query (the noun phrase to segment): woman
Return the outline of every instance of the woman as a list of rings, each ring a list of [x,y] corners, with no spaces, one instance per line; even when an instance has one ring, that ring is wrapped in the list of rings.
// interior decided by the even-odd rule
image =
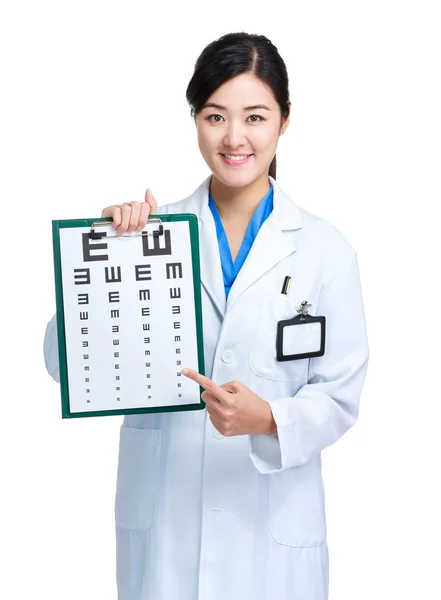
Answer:
[[[119,600],[326,600],[328,596],[328,556],[320,452],[341,437],[355,422],[368,361],[368,347],[356,253],[336,227],[296,205],[276,184],[276,146],[289,123],[290,105],[286,67],[275,46],[266,37],[241,33],[225,35],[204,48],[186,92],[197,129],[199,148],[212,174],[186,199],[158,208],[149,189],[144,203],[134,202],[106,207],[101,216],[111,217],[117,234],[143,230],[150,213],[196,213],[199,225],[206,378],[191,370],[186,375],[203,385],[206,410],[125,416],[121,431],[116,503],[117,579]],[[276,352],[277,323],[298,315],[300,302],[309,302],[309,314],[326,316],[326,349],[323,356],[279,361]],[[56,325],[54,317],[48,327],[45,342],[46,365],[52,376],[57,377]],[[281,289],[287,275],[293,277],[290,291]]]

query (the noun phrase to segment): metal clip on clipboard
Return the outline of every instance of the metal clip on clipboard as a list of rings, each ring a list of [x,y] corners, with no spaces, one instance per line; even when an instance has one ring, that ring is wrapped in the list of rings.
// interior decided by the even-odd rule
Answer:
[[[139,232],[135,232],[131,234],[119,236],[115,234],[116,235],[107,235],[103,232],[96,232],[94,227],[102,226],[106,226],[113,222],[112,221],[94,222],[93,221],[89,235],[90,239],[98,240],[105,236],[106,239],[111,238],[128,239],[134,236],[143,235],[151,235],[155,238],[163,235],[163,224],[161,218],[153,218],[148,220],[147,225],[154,222],[159,222],[159,228],[151,232],[143,231]]]

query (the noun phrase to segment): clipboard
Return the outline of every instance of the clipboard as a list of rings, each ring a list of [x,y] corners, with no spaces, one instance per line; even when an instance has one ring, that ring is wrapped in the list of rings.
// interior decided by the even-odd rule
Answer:
[[[197,410],[206,408],[201,396],[203,389],[195,382],[181,375],[180,371],[185,365],[205,374],[204,358],[198,222],[194,213],[152,215],[142,231],[120,237],[113,233],[112,218],[52,220],[52,229],[62,418],[67,418]]]

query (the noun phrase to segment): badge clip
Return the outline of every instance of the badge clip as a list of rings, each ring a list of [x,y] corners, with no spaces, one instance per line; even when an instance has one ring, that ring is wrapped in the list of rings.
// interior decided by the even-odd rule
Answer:
[[[309,316],[309,315],[308,311],[311,306],[310,302],[309,304],[306,300],[301,302],[300,307],[296,309],[298,311],[297,312],[301,313],[301,319],[305,316]]]

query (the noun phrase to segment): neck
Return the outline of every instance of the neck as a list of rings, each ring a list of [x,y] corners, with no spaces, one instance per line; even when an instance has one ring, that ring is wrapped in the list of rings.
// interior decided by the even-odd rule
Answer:
[[[268,174],[264,174],[262,177],[246,186],[235,188],[227,186],[220,181],[213,175],[210,182],[210,191],[219,213],[222,220],[236,219],[242,219],[248,222],[251,218],[260,202],[270,189]]]

